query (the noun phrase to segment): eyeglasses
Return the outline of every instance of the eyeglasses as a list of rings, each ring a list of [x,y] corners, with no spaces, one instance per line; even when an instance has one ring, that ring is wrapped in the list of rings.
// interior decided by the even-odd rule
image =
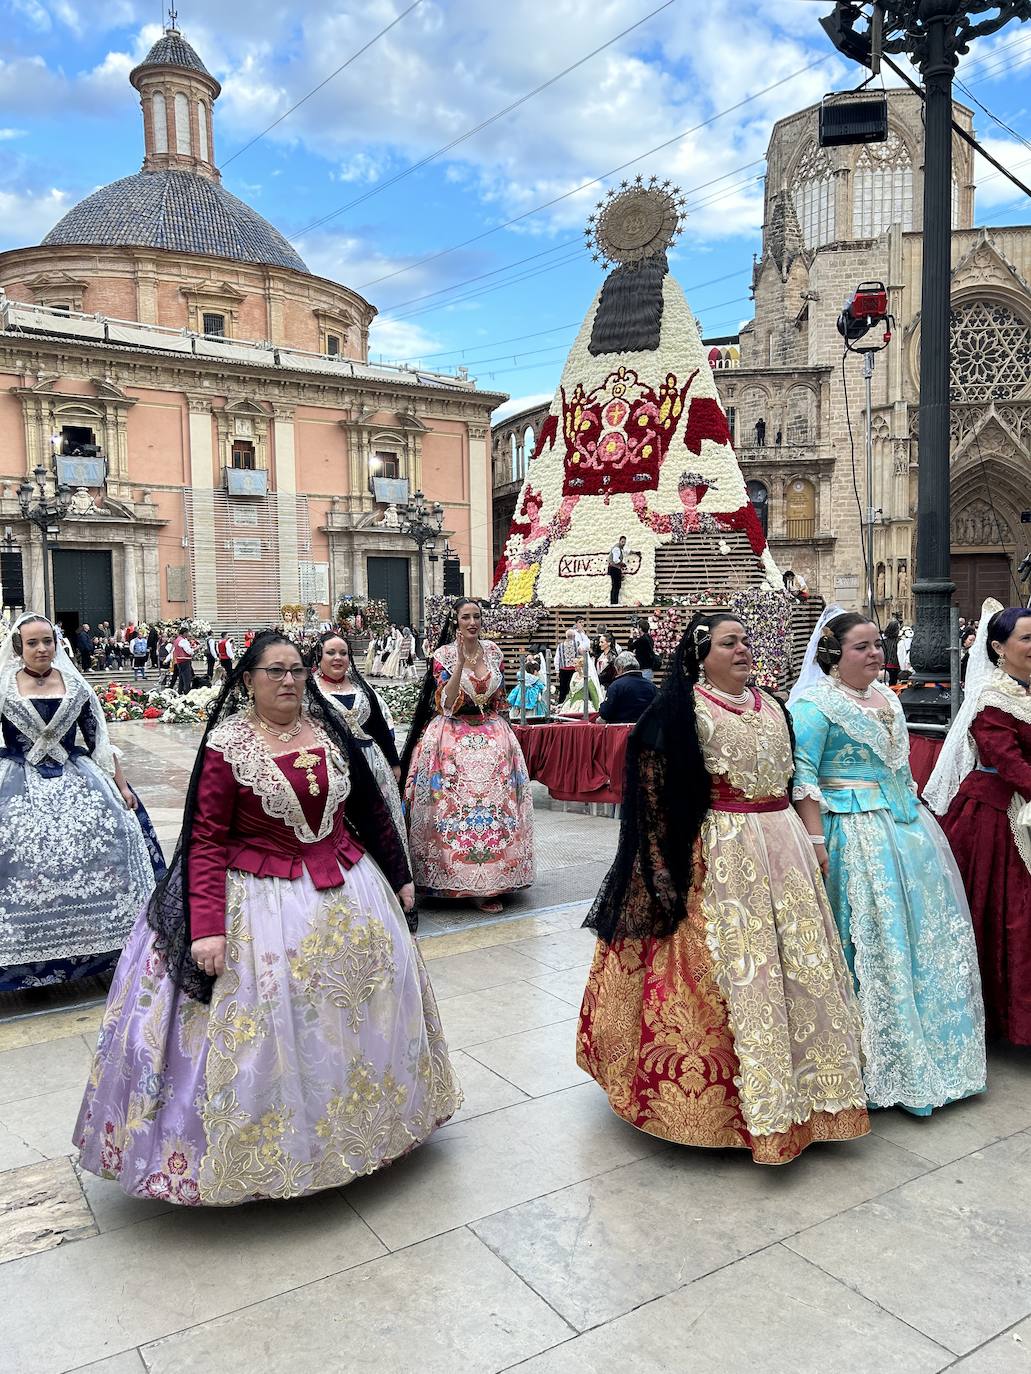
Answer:
[[[300,664],[291,668],[285,668],[279,665],[275,665],[268,667],[257,667],[255,671],[264,671],[272,682],[282,682],[288,674],[296,683],[305,680],[309,674],[308,668]]]

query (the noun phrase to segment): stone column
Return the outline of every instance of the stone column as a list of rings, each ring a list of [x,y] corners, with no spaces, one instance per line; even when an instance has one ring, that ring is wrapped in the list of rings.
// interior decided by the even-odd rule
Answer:
[[[136,568],[135,545],[128,541],[123,544],[124,613],[124,624],[135,624],[139,617],[139,605]]]
[[[298,602],[300,594],[298,555],[297,495],[297,473],[293,408],[276,406],[274,410],[274,449],[277,521],[277,538],[281,604]]]
[[[490,517],[490,457],[487,444],[488,430],[485,425],[469,422],[468,427],[468,448],[470,505],[469,509],[470,573],[467,594],[484,596],[489,592],[491,584],[490,548],[491,542]]]
[[[212,622],[218,618],[217,584],[215,554],[214,473],[214,452],[210,398],[190,396],[189,401],[190,474],[192,513],[190,558],[193,571],[193,615]]]

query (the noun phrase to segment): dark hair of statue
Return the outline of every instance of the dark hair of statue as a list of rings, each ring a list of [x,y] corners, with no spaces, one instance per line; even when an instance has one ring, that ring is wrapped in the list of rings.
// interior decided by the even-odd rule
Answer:
[[[436,682],[432,668],[432,662],[428,660],[422,686],[412,718],[401,759],[401,774],[400,785],[403,790],[408,774],[415,748],[434,712],[434,702],[436,691]],[[446,615],[435,645],[435,650],[456,640],[458,631],[458,618],[462,607],[471,604],[483,609],[482,604],[477,598],[464,596],[457,599]]]
[[[825,625],[816,649],[815,660],[824,673],[829,673],[840,662],[843,652],[845,638],[851,630],[861,625],[874,624],[867,616],[857,612],[845,612],[835,617]]]
[[[243,677],[258,668],[267,651],[281,645],[299,652],[295,643],[279,630],[268,630],[258,633],[227,676],[209,715],[196,756],[187,792],[181,834],[165,875],[158,883],[147,907],[147,921],[156,936],[156,948],[165,958],[169,975],[175,984],[194,999],[209,1003],[215,980],[195,966],[191,954],[189,891],[184,876],[188,869],[199,786],[209,737],[222,722],[249,708],[249,698]],[[357,784],[366,789],[376,786],[359,751],[349,748],[350,733],[323,698],[310,676],[305,684],[304,702],[307,712],[342,750],[352,770],[352,791]],[[354,778],[354,769],[365,769],[369,777]]]
[[[626,938],[665,938],[673,932],[686,914],[692,871],[694,845],[710,807],[712,788],[697,733],[694,689],[711,646],[713,633],[725,622],[745,623],[733,614],[719,612],[695,615],[679,642],[662,689],[635,726],[627,747],[620,832],[616,856],[584,923],[607,943]],[[626,899],[636,861],[649,899],[646,910],[633,910]],[[655,865],[656,848],[650,841],[653,830],[670,838],[661,855],[661,865],[670,875],[667,883]],[[661,829],[656,829],[656,817],[662,815]]]
[[[663,310],[663,282],[669,270],[665,252],[645,258],[637,265],[618,266],[609,273],[603,284],[588,349],[592,356],[607,354],[655,350],[659,348]]]
[[[1005,643],[1010,637],[1021,619],[1031,616],[1031,609],[1020,607],[1011,607],[1002,610],[993,615],[988,625],[986,636],[986,651],[991,662],[998,667],[1000,655],[992,646],[993,642]]]
[[[24,645],[21,631],[28,625],[40,623],[48,625],[53,635],[56,647],[57,637],[53,624],[44,615],[34,615],[22,621],[18,628],[12,631],[11,640],[14,651],[21,657]]]

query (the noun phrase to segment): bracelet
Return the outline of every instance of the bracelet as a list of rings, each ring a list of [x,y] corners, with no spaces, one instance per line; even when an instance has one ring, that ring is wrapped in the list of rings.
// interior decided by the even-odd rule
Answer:
[[[808,837],[810,841],[814,845],[822,845],[826,843],[824,835],[815,835],[809,834]]]

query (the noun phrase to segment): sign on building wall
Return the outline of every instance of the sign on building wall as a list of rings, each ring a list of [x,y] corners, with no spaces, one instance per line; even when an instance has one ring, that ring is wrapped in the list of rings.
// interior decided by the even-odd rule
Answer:
[[[834,581],[835,595],[842,594],[848,594],[857,592],[859,585],[859,578],[858,574],[845,573],[836,575]]]
[[[329,562],[320,562],[300,561],[298,565],[299,573],[299,601],[304,604],[329,605]]]
[[[232,510],[232,524],[239,527],[246,526],[256,527],[258,523],[258,507],[254,505],[233,505]]]
[[[233,540],[233,557],[235,561],[260,561],[262,557],[262,540],[258,538],[238,538]]]
[[[176,602],[185,603],[187,599],[187,570],[185,566],[166,565],[166,594],[168,602]]]
[[[266,496],[268,489],[268,473],[263,470],[230,468],[226,468],[226,480],[227,490],[230,496]]]

